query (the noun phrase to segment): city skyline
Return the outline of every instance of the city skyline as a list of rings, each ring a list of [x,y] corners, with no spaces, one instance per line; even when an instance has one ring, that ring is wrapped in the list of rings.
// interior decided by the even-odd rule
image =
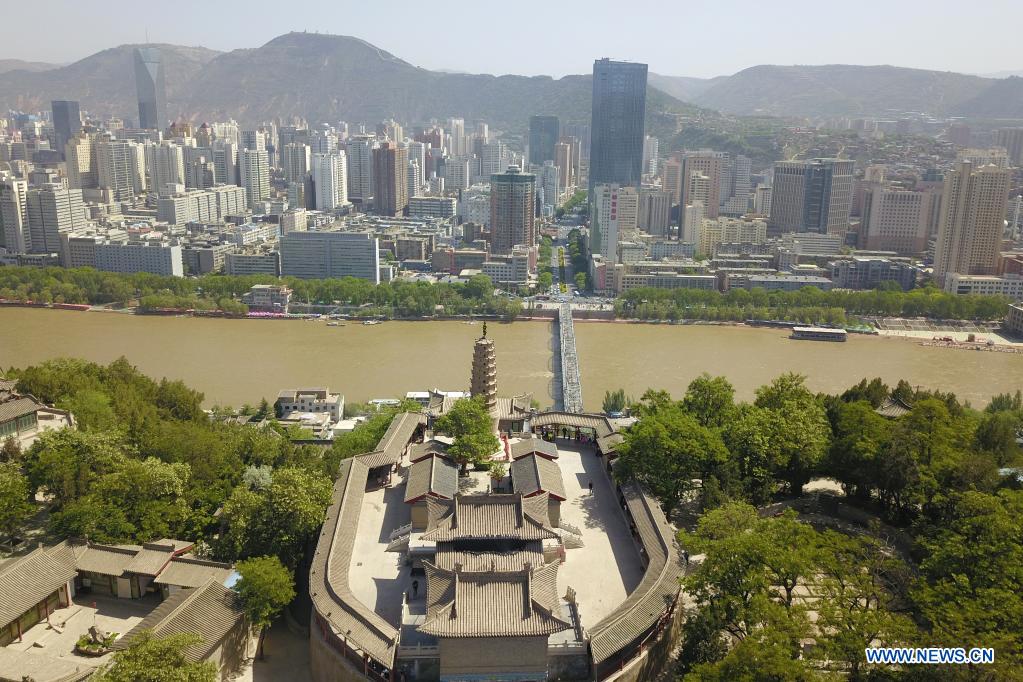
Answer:
[[[806,0],[798,0],[783,14],[758,13],[752,4],[735,0],[710,7],[686,7],[684,12],[645,2],[632,5],[630,14],[620,13],[608,2],[588,3],[584,16],[572,5],[548,5],[528,0],[547,20],[529,25],[532,38],[555,46],[567,31],[571,36],[572,50],[521,51],[521,31],[477,31],[481,10],[469,9],[447,15],[448,24],[461,36],[446,52],[441,45],[414,39],[420,30],[415,23],[392,22],[395,7],[354,6],[341,10],[326,3],[315,3],[308,13],[316,22],[300,19],[246,24],[244,16],[259,17],[258,3],[241,4],[229,2],[202,6],[204,22],[167,22],[159,12],[116,0],[110,4],[110,13],[130,12],[131,22],[100,21],[87,7],[59,1],[48,20],[48,40],[40,41],[30,32],[13,32],[5,42],[4,58],[67,64],[120,44],[164,43],[204,47],[221,51],[256,47],[289,30],[352,35],[422,68],[478,73],[564,76],[587,73],[592,58],[607,57],[647,63],[655,74],[704,78],[727,75],[761,64],[877,64],[984,75],[1023,70],[1023,60],[1016,51],[1013,27],[1023,21],[1023,6],[1004,0],[972,8],[942,0],[925,16],[910,6],[884,5],[884,22],[873,12],[851,12],[840,16]],[[7,8],[10,25],[30,24],[32,9],[28,4]],[[835,39],[849,34],[873,35],[869,52],[860,41]],[[675,39],[680,22],[687,27],[685,42]],[[199,4],[189,0],[183,3],[181,17]],[[721,51],[719,42],[726,34],[731,48]],[[973,37],[984,42],[984,50],[975,50]],[[240,30],[224,32],[225,21]],[[807,21],[791,22],[793,15],[803,16]]]

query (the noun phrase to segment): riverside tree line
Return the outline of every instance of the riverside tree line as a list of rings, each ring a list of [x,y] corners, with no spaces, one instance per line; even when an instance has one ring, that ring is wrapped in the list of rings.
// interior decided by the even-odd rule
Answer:
[[[307,280],[288,277],[209,275],[189,278],[167,277],[147,273],[119,274],[90,269],[0,267],[0,299],[43,303],[110,304],[125,306],[135,301],[143,311],[172,308],[223,312],[242,316],[247,310],[240,297],[255,284],[284,284],[293,290],[293,301],[318,305],[340,305],[356,309],[359,314],[411,318],[451,315],[487,314],[514,320],[522,311],[522,302],[513,296],[495,295],[493,282],[485,275],[476,275],[464,283],[431,283],[397,280],[376,285],[354,278]],[[639,288],[623,293],[613,305],[618,318],[665,321],[694,320],[744,321],[750,319],[775,319],[814,324],[845,325],[865,316],[925,317],[939,319],[999,320],[1005,315],[1008,299],[1001,296],[953,295],[930,286],[904,292],[897,287],[884,286],[868,291],[822,291],[811,286],[795,292],[733,289],[725,293],[711,290]],[[546,291],[552,283],[550,239],[542,240],[539,262],[539,290]],[[578,275],[586,272],[580,234],[575,229],[569,239],[566,257]],[[576,286],[587,284],[579,277]]]

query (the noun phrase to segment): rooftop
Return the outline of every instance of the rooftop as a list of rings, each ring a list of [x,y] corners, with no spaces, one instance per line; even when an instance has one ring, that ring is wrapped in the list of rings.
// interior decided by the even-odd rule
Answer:
[[[427,581],[427,619],[418,629],[422,632],[439,637],[506,637],[547,636],[572,628],[571,624],[557,616],[559,601],[557,594],[557,563],[548,564],[537,569],[527,568],[516,571],[486,571],[472,572],[444,570],[425,561]]]

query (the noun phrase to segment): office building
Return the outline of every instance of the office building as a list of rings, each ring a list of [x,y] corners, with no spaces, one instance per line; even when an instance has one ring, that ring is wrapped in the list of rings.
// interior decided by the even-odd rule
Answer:
[[[1004,326],[1010,333],[1017,337],[1023,337],[1023,304],[1016,303],[1008,305],[1008,312],[1006,316]]]
[[[93,139],[87,134],[79,133],[69,139],[63,149],[66,161],[68,184],[70,188],[79,189],[94,189],[98,187],[98,160]]]
[[[555,159],[554,164],[560,171],[559,184],[564,189],[577,186],[579,181],[580,161],[579,155],[580,149],[578,139],[571,137],[563,137],[555,146]]]
[[[612,263],[617,262],[618,256],[618,245],[623,236],[637,231],[639,207],[639,195],[635,188],[628,186],[624,187],[612,184],[602,184],[594,187],[591,202],[591,217],[589,250],[591,254],[600,255]]]
[[[297,231],[286,234],[280,238],[281,260],[281,271],[283,275],[307,279],[318,279],[352,277],[366,280],[374,284],[380,284],[379,240],[373,235],[366,233]]]
[[[185,176],[184,155],[181,145],[169,142],[164,142],[158,145],[148,145],[144,147],[148,177],[148,188],[162,196],[174,193],[176,185],[185,185]]]
[[[51,103],[52,122],[54,131],[54,148],[61,153],[64,159],[65,147],[70,140],[81,131],[82,125],[79,102],[75,101],[56,100]]]
[[[162,130],[167,122],[167,113],[164,68],[160,49],[151,47],[145,47],[134,50],[134,70],[138,103],[139,119],[139,128]]]
[[[130,201],[134,196],[143,192],[147,188],[146,175],[145,151],[143,145],[132,141],[110,140],[101,140],[95,144],[98,187],[110,190],[114,201]]]
[[[981,295],[1004,296],[1015,302],[1023,301],[1023,276],[1017,275],[1006,275],[1002,276],[988,275],[971,275],[949,272],[944,279],[944,292],[960,295]]]
[[[918,254],[926,251],[933,211],[940,209],[940,193],[927,191],[909,191],[877,184],[868,184],[863,190],[863,207],[860,232],[861,242],[866,249],[876,251],[891,251],[905,255]]]
[[[659,159],[659,140],[655,137],[649,136],[645,136],[643,150],[643,174],[656,175]]]
[[[538,198],[542,199],[541,204],[546,215],[553,216],[554,211],[560,203],[563,186],[560,183],[560,171],[552,161],[548,161],[536,169]]]
[[[773,190],[772,186],[758,185],[754,195],[754,212],[759,215],[770,216],[771,212]]]
[[[767,239],[767,222],[761,219],[752,217],[737,218],[725,217],[720,217],[716,219],[703,219],[698,229],[698,233],[694,239],[698,252],[707,257],[716,256],[719,244],[764,244]]]
[[[904,290],[909,290],[915,287],[917,272],[910,262],[870,257],[854,257],[830,262],[831,277],[834,287],[843,289],[862,290],[874,289],[883,282],[896,282]]]
[[[388,216],[403,216],[408,204],[407,184],[407,169],[408,165],[407,150],[392,142],[384,142],[378,147],[372,150],[373,160],[372,170],[374,182],[374,206],[376,214]]]
[[[113,242],[95,244],[95,267],[99,270],[121,273],[132,273],[143,272],[166,276],[184,277],[182,249],[180,245],[170,245],[165,243],[133,242],[121,243]]]
[[[540,167],[547,161],[556,161],[556,152],[555,148],[560,138],[560,124],[557,116],[547,116],[537,115],[531,117],[529,123],[529,162]],[[502,172],[502,169],[494,172]]]
[[[410,160],[408,164],[406,177],[407,179],[407,196],[410,198],[422,194],[421,189],[423,184],[422,179],[421,166],[415,161]]]
[[[312,179],[316,198],[315,202],[317,210],[331,212],[348,204],[345,155],[343,151],[336,151],[331,153],[315,153],[312,157]]]
[[[229,216],[244,215],[248,205],[245,188],[233,185],[217,185],[208,189],[192,189],[185,192],[159,198],[157,204],[157,219],[171,224],[204,223],[218,223],[225,222]]]
[[[664,190],[641,189],[640,194],[640,205],[638,223],[639,228],[649,234],[657,236],[668,236],[670,229],[671,203],[671,193]]]
[[[592,98],[589,164],[589,185],[591,189],[598,184],[616,184],[622,186],[639,186],[642,175],[647,64],[612,61],[606,58],[593,62]]]
[[[457,208],[457,200],[452,197],[417,196],[409,198],[409,217],[435,217],[447,219],[455,216]]]
[[[28,186],[26,181],[15,178],[9,174],[0,172],[0,237],[2,244],[9,254],[22,254],[29,253],[31,249],[31,235],[29,227],[27,208],[27,198]]]
[[[940,284],[945,283],[946,276],[952,273],[967,275],[987,275],[995,272],[1003,233],[1005,209],[1011,182],[1011,171],[991,165],[978,167],[968,162],[959,162],[945,176],[937,242],[935,249],[934,278]]]
[[[444,168],[444,178],[446,188],[453,190],[463,190],[468,188],[471,183],[470,163],[468,159],[462,158],[452,158],[445,161]]]
[[[505,143],[498,141],[494,141],[484,145],[481,150],[481,175],[485,178],[497,173],[504,173],[511,162],[511,154]]]
[[[263,149],[246,149],[239,151],[239,170],[241,186],[245,188],[250,208],[270,197],[270,169],[267,151]]]
[[[662,189],[670,194],[670,200],[673,206],[680,203],[682,195],[682,163],[680,159],[674,157],[665,160],[661,165]]]
[[[695,201],[703,201],[706,218],[714,219],[718,218],[721,199],[722,170],[727,158],[724,153],[709,151],[686,152],[681,159],[681,195],[680,206],[692,205]],[[702,176],[706,180],[698,179],[694,180],[694,176]]]
[[[372,174],[373,170],[373,137],[369,135],[358,135],[349,138],[345,145],[345,153],[348,166],[348,198],[360,204],[369,201],[373,194]]]
[[[29,189],[26,195],[27,201],[27,212],[30,235],[30,253],[57,253],[61,251],[60,235],[84,226],[86,213],[81,190],[66,188],[59,184],[49,184],[36,188]]]
[[[788,232],[809,232],[844,235],[848,231],[853,193],[853,176],[854,162],[836,159],[814,159],[807,161],[793,161],[779,162],[774,165],[774,180],[771,198],[770,228],[773,235]]]
[[[509,254],[516,245],[534,246],[536,241],[535,220],[535,175],[521,172],[518,166],[512,165],[504,172],[491,175],[490,200],[490,227],[492,236],[491,251],[495,254]]]
[[[240,146],[242,150],[248,149],[251,150],[265,150],[267,147],[267,136],[265,131],[256,129],[258,130],[242,130],[240,133]]]
[[[212,152],[212,158],[214,165],[215,182],[229,184],[240,185],[240,178],[238,160],[238,147],[236,143],[216,140]]]
[[[1013,166],[1019,167],[1023,167],[1023,127],[1015,127],[1013,128],[1005,128],[997,130],[995,134],[996,145],[1006,150],[1009,161]]]
[[[311,155],[309,146],[301,143],[290,143],[284,146],[282,155],[284,175],[287,183],[297,183],[304,182],[306,174],[310,172],[311,166]]]

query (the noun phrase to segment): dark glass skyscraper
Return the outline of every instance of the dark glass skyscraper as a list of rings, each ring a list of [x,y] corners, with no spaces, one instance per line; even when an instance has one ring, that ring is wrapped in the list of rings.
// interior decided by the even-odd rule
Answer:
[[[164,71],[161,54],[158,48],[136,48],[134,55],[134,65],[139,113],[139,128],[150,129],[162,130],[166,124],[166,101]]]
[[[614,183],[621,185],[637,186],[641,183],[644,135],[645,101],[648,69],[646,64],[612,61],[606,58],[593,62],[592,108],[589,180],[590,190],[597,184]]]
[[[66,143],[82,129],[80,110],[80,104],[76,101],[58,101],[51,102],[52,120],[54,129],[56,150],[61,154],[61,158],[64,158]]]
[[[555,161],[555,146],[558,142],[560,137],[560,127],[558,117],[537,115],[530,118],[529,131],[529,160],[531,164],[541,165],[546,161]]]

